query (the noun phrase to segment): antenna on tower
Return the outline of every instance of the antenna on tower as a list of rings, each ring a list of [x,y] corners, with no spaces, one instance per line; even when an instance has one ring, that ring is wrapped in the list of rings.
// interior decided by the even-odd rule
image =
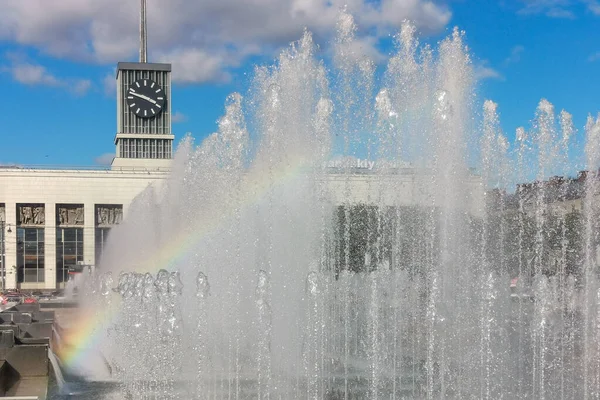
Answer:
[[[146,0],[141,0],[140,21],[140,63],[147,63],[147,28],[146,5]]]

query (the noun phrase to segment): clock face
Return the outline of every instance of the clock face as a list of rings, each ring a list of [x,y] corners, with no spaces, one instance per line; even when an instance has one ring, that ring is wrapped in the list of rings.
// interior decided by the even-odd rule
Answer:
[[[166,96],[163,89],[155,82],[149,79],[139,79],[130,86],[127,92],[127,103],[130,110],[139,117],[144,118],[151,118],[161,113],[165,104]]]

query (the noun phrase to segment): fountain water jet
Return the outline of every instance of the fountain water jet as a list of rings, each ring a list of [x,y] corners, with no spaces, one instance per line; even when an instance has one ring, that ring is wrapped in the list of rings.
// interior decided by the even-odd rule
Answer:
[[[600,391],[598,340],[600,335],[596,249],[597,179],[593,172],[584,180],[548,180],[553,174],[568,172],[568,146],[574,130],[567,112],[556,118],[551,103],[541,101],[532,131],[518,130],[515,154],[501,130],[496,104],[485,101],[483,128],[473,126],[473,70],[462,32],[455,30],[436,50],[419,46],[414,26],[405,23],[396,39],[398,52],[391,57],[379,88],[376,64],[357,54],[354,19],[345,13],[340,17],[331,74],[317,57],[310,32],[282,53],[273,68],[258,67],[247,99],[236,93],[228,97],[218,131],[196,148],[189,137],[180,146],[171,176],[162,188],[148,188],[130,208],[125,222],[111,233],[100,270],[122,271],[113,302],[121,311],[100,330],[113,345],[101,344],[125,393],[142,396],[158,393],[161,398],[357,399],[362,398],[590,398]],[[590,118],[587,128],[587,169],[595,172],[600,164],[600,122]],[[509,191],[511,182],[524,182],[526,168],[534,168],[537,182]],[[469,156],[480,139],[478,174],[473,174]],[[584,206],[571,212],[556,206],[569,201]],[[508,292],[511,278],[518,280],[515,293]],[[139,272],[158,273],[154,281]]]

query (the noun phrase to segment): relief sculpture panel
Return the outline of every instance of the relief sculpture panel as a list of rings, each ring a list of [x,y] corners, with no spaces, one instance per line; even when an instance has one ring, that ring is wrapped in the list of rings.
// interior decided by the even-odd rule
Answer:
[[[18,221],[19,225],[45,225],[45,209],[43,205],[29,205],[18,205],[17,213]]]
[[[57,205],[57,224],[61,226],[70,225],[84,225],[84,209],[83,205]]]
[[[123,216],[123,211],[121,205],[98,205],[96,209],[96,213],[97,223],[98,226],[108,226],[115,225],[121,223]]]

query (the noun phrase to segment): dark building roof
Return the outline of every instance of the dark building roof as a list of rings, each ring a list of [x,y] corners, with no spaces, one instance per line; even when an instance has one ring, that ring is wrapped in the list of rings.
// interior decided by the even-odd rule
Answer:
[[[585,197],[586,189],[586,183],[588,183],[590,178],[595,178],[600,184],[600,170],[596,172],[580,171],[576,177],[572,177],[554,176],[545,181],[537,181],[526,183],[517,184],[516,192],[512,193],[497,189],[488,192],[488,205],[493,207],[503,199],[505,208],[512,209],[518,208],[520,203],[526,206],[540,201],[546,204],[579,199]]]

